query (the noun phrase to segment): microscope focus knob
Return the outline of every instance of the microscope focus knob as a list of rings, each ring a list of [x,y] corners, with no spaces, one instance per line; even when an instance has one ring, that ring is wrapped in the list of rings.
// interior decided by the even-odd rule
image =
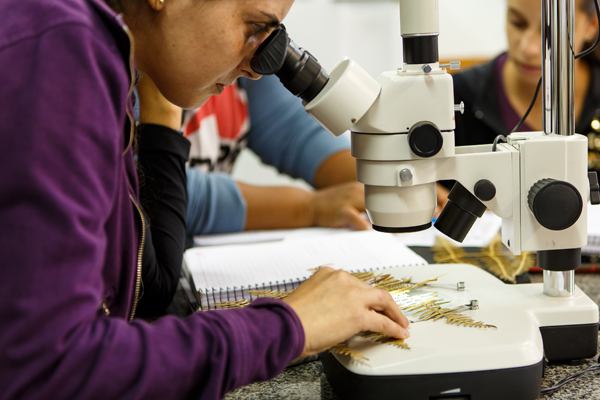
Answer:
[[[583,209],[583,205],[582,198],[579,192],[573,185],[568,182],[552,179],[542,179],[537,182],[530,188],[527,199],[529,207],[533,213],[537,221],[544,227],[551,230],[563,230],[568,228],[575,224],[579,218]]]
[[[418,122],[409,130],[408,137],[409,146],[415,155],[427,158],[436,155],[441,149],[443,145],[443,138],[439,129],[434,124],[427,122]]]
[[[480,200],[485,201],[490,201],[495,197],[496,193],[496,189],[494,184],[490,181],[486,179],[480,179],[474,186],[474,193]]]

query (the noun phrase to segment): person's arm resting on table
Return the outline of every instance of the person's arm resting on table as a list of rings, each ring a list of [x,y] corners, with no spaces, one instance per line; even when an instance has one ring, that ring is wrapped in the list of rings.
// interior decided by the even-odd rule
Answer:
[[[247,89],[251,124],[248,146],[266,163],[275,166],[278,170],[295,178],[302,178],[317,189],[312,192],[290,187],[255,187],[242,183],[238,184],[247,204],[245,229],[287,228],[312,226],[345,227],[356,229],[367,229],[371,224],[359,215],[364,209],[364,188],[356,181],[355,160],[350,154],[348,138],[334,138],[306,113],[299,99],[288,92],[275,76],[265,76],[256,82],[242,79],[241,86]]]

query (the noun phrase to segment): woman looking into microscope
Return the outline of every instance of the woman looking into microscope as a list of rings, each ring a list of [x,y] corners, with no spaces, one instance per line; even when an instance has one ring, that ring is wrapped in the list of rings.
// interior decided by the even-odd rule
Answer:
[[[488,63],[454,75],[454,90],[455,100],[465,102],[465,114],[456,114],[456,145],[491,144],[497,135],[508,135],[521,119],[531,103],[542,72],[541,4],[539,0],[507,0],[506,29],[508,50]],[[573,69],[574,81],[574,107],[577,133],[595,136],[600,126],[600,67],[593,54],[575,60]],[[574,53],[579,54],[593,44],[598,34],[598,23],[594,4],[594,0],[575,0],[575,20],[573,44]],[[518,130],[523,131],[543,131],[543,102],[540,90],[531,112]],[[593,147],[589,153],[589,169],[600,169],[600,147]]]
[[[373,288],[345,273],[323,267],[284,301],[262,299],[243,309],[197,313],[183,320],[169,315],[151,324],[133,319],[144,292],[142,266],[159,258],[181,260],[181,247],[156,240],[154,228],[165,225],[168,235],[180,244],[185,234],[185,161],[189,147],[171,114],[147,121],[141,112],[142,128],[134,144],[131,96],[136,80],[136,68],[143,72],[146,87],[140,97],[141,111],[152,105],[151,90],[181,107],[197,107],[241,75],[257,78],[248,65],[257,47],[286,15],[294,0],[114,0],[107,3],[100,0],[5,0],[0,3],[0,15],[12,16],[0,26],[0,138],[0,169],[6,172],[0,176],[0,253],[3,257],[0,284],[0,349],[0,399],[42,398],[111,399],[138,399],[219,398],[236,387],[275,376],[295,357],[320,352],[360,331],[370,330],[405,339],[408,323],[389,294]],[[145,203],[168,198],[176,205],[170,221],[159,221]],[[134,167],[134,150],[145,172],[140,183]]]
[[[464,114],[456,113],[455,142],[457,146],[483,144],[491,144],[498,135],[508,135],[524,116],[531,103],[542,73],[541,0],[507,0],[506,19],[507,50],[488,63],[468,69],[453,76],[455,103],[464,102],[465,108]],[[596,58],[596,52],[574,61],[573,71],[574,83],[575,132],[589,136],[588,169],[600,171],[600,64]],[[573,46],[574,53],[578,54],[592,46],[599,32],[594,0],[575,0],[575,20]],[[518,131],[543,131],[543,103],[541,88],[534,105]],[[438,205],[445,205],[448,192],[454,181],[445,181],[444,186],[438,185]]]

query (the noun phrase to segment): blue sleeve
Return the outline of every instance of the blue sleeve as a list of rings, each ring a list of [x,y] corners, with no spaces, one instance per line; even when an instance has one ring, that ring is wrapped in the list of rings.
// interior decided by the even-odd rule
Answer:
[[[350,143],[347,137],[334,138],[311,117],[305,111],[300,98],[295,97],[284,87],[276,76],[270,75],[255,81],[244,78],[240,78],[240,86],[246,90],[248,95],[248,106],[251,120],[248,147],[256,153],[264,163],[272,165],[282,172],[296,178],[301,178],[314,186],[315,175],[318,169],[327,158],[336,153],[350,148]]]
[[[246,204],[238,187],[229,175],[225,173],[215,172],[206,173],[199,168],[189,167],[186,172],[187,176],[188,202],[187,213],[187,236],[194,235],[211,234],[233,232],[243,231],[246,215]]]

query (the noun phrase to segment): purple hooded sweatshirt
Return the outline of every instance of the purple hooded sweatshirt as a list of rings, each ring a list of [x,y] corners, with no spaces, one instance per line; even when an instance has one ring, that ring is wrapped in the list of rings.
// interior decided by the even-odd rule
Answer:
[[[185,319],[167,316],[152,324],[136,320],[129,322],[140,291],[139,252],[143,242],[137,183],[132,152],[129,113],[133,66],[128,35],[113,12],[99,0],[4,0],[0,1],[0,243],[0,399],[138,399],[219,398],[236,387],[275,376],[303,350],[304,334],[300,321],[292,309],[281,301],[262,299],[241,310],[200,312]]]

